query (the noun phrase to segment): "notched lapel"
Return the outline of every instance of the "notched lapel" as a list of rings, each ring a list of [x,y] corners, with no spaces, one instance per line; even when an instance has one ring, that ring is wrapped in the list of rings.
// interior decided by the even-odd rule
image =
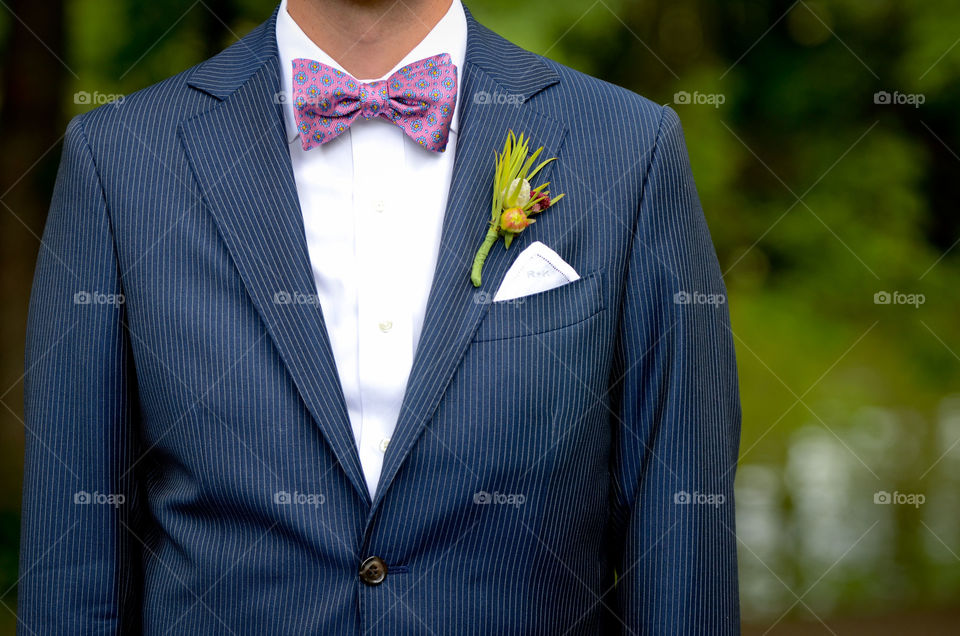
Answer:
[[[279,106],[275,96],[280,91],[279,64],[275,54],[265,59],[237,88],[209,110],[181,123],[180,134],[203,196],[246,287],[304,401],[360,497],[369,502],[337,369],[317,297],[305,239],[303,223]]]

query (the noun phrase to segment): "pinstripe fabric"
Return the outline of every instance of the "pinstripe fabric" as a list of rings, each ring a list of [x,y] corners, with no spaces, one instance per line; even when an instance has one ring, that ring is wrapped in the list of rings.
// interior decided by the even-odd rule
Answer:
[[[435,280],[402,412],[374,500],[367,496],[321,311],[316,304],[298,203],[283,135],[273,18],[222,54],[183,74],[71,121],[37,269],[29,316],[25,394],[28,431],[19,598],[23,634],[599,634],[734,634],[739,630],[732,486],[740,419],[733,352],[725,306],[675,302],[676,293],[723,294],[721,278],[692,180],[678,118],[671,110],[512,46],[470,19],[459,145]],[[469,284],[469,262],[487,227],[493,154],[509,129],[526,133],[558,159],[542,173],[567,197],[518,237],[508,252],[498,245],[490,255],[479,291]],[[551,246],[583,276],[574,283],[511,303],[489,304],[513,257],[534,239]],[[383,558],[390,570],[381,586],[366,586],[358,577],[359,563],[371,554]],[[522,100],[476,100],[481,94],[521,96]]]

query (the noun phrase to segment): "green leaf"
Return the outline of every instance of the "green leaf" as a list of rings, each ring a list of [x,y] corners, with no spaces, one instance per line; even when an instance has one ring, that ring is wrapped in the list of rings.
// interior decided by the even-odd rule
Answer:
[[[528,178],[531,178],[537,174],[547,165],[552,162],[556,160],[556,158],[551,158],[546,160],[537,166],[530,174]]]
[[[541,147],[534,152],[525,162],[523,166],[521,171],[520,176],[529,180],[529,177],[531,177],[530,170],[536,160],[542,152],[543,148]]]

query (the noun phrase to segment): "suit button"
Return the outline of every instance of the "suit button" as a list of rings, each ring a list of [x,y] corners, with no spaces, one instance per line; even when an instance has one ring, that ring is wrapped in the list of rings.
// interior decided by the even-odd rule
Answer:
[[[369,585],[374,586],[382,583],[386,576],[387,572],[387,565],[380,557],[372,556],[363,561],[360,567],[359,573],[361,581]]]

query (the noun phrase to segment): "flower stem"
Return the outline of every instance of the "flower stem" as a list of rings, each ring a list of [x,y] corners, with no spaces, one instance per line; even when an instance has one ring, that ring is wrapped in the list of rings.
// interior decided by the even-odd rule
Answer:
[[[484,241],[477,252],[474,259],[471,272],[471,280],[475,288],[481,286],[481,271],[490,250],[499,237],[498,228],[491,224],[485,237]]]

